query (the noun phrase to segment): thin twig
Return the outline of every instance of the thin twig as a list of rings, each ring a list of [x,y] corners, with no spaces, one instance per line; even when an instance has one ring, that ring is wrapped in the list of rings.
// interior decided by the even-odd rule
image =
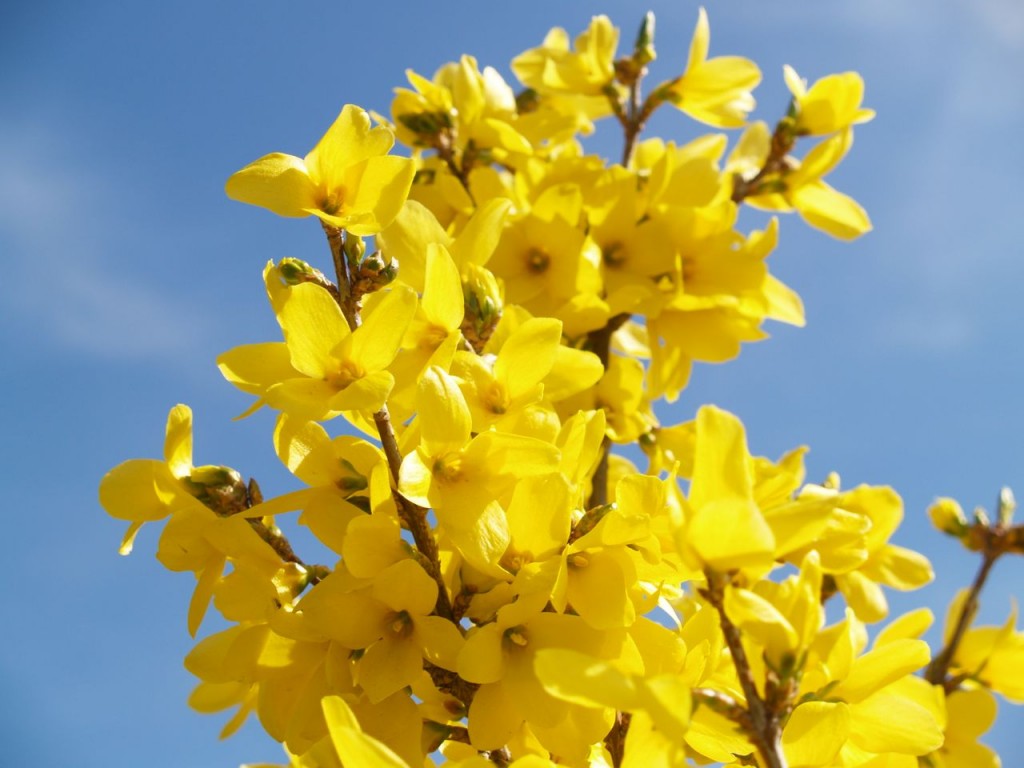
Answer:
[[[440,565],[439,551],[426,517],[426,510],[408,501],[397,490],[402,457],[386,403],[373,416],[393,481],[393,495],[400,517],[413,536],[417,548],[423,556],[422,564],[439,587],[435,610],[438,615],[451,621],[454,615]],[[337,301],[351,330],[355,331],[362,324],[358,303],[354,301],[351,282],[352,278],[344,250],[344,238],[340,229],[323,224],[334,263],[338,284]]]
[[[444,162],[451,173],[461,184],[474,206],[476,202],[470,189],[468,177],[468,169],[465,155],[461,166],[456,162],[455,151],[455,138],[451,129],[447,129],[437,133],[435,145],[439,158]]]
[[[795,142],[795,137],[792,120],[784,117],[777,125],[772,135],[769,152],[758,172],[752,178],[745,180],[737,174],[734,175],[734,186],[731,198],[733,202],[740,203],[747,197],[759,194],[764,191],[762,187],[764,182],[770,177],[776,174],[780,174],[787,170],[787,156]]]
[[[626,737],[628,732],[631,721],[631,713],[621,711],[616,713],[616,717],[615,722],[604,740],[605,745],[611,757],[614,768],[620,768],[624,757]]]
[[[607,373],[609,364],[612,336],[624,323],[628,321],[631,315],[627,313],[623,313],[611,317],[604,327],[588,333],[587,344],[588,349],[598,356],[599,360]],[[611,442],[606,435],[602,441],[600,457],[591,479],[591,494],[588,500],[588,509],[607,505],[608,495],[608,466]]]
[[[708,586],[702,593],[718,613],[721,628],[746,700],[746,712],[750,719],[745,729],[761,755],[766,768],[786,768],[787,764],[781,748],[781,723],[777,712],[768,706],[758,691],[750,663],[743,646],[740,631],[727,616],[724,606],[724,577],[710,570],[705,570]]]
[[[948,642],[939,654],[935,656],[926,669],[924,676],[927,681],[934,685],[942,684],[950,692],[958,686],[960,681],[955,678],[948,681],[947,677],[957,650],[979,607],[979,596],[991,571],[1001,552],[987,548],[983,553],[983,559],[967,597],[963,603],[953,631]]]

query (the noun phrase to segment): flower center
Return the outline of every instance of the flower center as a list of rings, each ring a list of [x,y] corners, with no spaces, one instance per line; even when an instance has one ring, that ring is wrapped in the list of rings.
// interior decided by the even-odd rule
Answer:
[[[589,559],[584,553],[580,552],[581,553],[574,553],[567,558],[568,566],[579,569],[588,567],[590,563]]]
[[[345,389],[355,381],[364,377],[365,373],[364,369],[357,363],[351,360],[345,360],[341,362],[336,370],[327,374],[325,380],[335,388],[340,391]]]
[[[411,632],[412,628],[412,621],[408,612],[403,610],[392,615],[387,625],[388,630],[393,634],[400,637],[408,636]]]
[[[324,213],[331,215],[337,214],[343,207],[345,190],[341,186],[327,192],[320,202],[319,207]]]
[[[550,265],[550,256],[544,250],[536,248],[531,248],[527,255],[527,269],[534,274],[540,274],[546,271]]]
[[[683,256],[681,262],[681,271],[684,283],[693,280],[696,276],[698,267],[696,259],[688,256]]]
[[[505,387],[498,381],[492,381],[482,394],[481,399],[484,405],[493,413],[500,415],[506,413],[509,403],[509,399]]]
[[[602,260],[605,265],[612,268],[617,268],[623,265],[627,259],[628,255],[622,243],[615,242],[605,247],[602,251]]]
[[[449,334],[448,330],[440,326],[431,324],[424,331],[419,341],[419,347],[423,349],[432,350],[436,350],[447,338]]]
[[[462,457],[457,454],[448,454],[436,460],[432,468],[434,476],[439,480],[445,482],[453,482],[461,478],[463,472]]]
[[[526,565],[534,561],[531,553],[527,552],[517,552],[510,549],[501,557],[500,564],[513,574],[517,573]]]
[[[504,638],[510,643],[521,648],[528,646],[528,636],[524,626],[518,626],[507,629],[504,633]]]

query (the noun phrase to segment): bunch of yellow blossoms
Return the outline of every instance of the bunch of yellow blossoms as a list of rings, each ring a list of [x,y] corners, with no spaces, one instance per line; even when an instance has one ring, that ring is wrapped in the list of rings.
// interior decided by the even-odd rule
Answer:
[[[222,735],[233,733],[252,713],[302,768],[429,766],[588,766],[642,768],[717,763],[768,768],[996,766],[999,758],[976,742],[995,716],[991,691],[1024,700],[1024,635],[1014,627],[970,629],[980,583],[953,606],[946,647],[935,658],[920,637],[932,619],[925,609],[891,621],[869,641],[867,627],[889,615],[883,587],[912,590],[933,578],[926,558],[888,542],[903,517],[901,499],[890,488],[805,483],[802,447],[774,460],[751,455],[740,419],[711,405],[684,424],[661,425],[651,402],[675,399],[688,383],[694,361],[724,362],[764,335],[765,319],[803,324],[801,299],[767,269],[778,238],[777,218],[746,234],[736,229],[740,205],[791,213],[835,237],[851,239],[871,229],[863,209],[823,180],[851,148],[854,126],[871,119],[859,75],[845,72],[808,85],[786,67],[791,103],[777,126],[747,121],[761,72],[744,57],[709,57],[709,26],[701,10],[683,73],[652,88],[641,88],[655,55],[653,16],[646,16],[631,53],[618,55],[619,31],[602,15],[572,42],[561,28],[511,62],[522,91],[468,55],[396,90],[390,121],[349,104],[308,155],[266,154],[228,179],[227,195],[285,216],[319,218],[332,256],[327,273],[293,257],[266,264],[262,278],[284,339],[237,347],[217,360],[225,379],[277,413],[272,445],[302,489],[265,501],[256,482],[227,467],[192,465],[192,412],[181,404],[170,410],[163,460],[128,460],[103,478],[99,498],[110,515],[129,522],[124,554],[143,523],[165,520],[156,555],[167,568],[196,574],[187,628],[195,636],[211,603],[230,626],[203,638],[185,660],[200,681],[189,703],[200,712],[235,710]],[[932,510],[938,525],[984,555],[985,576],[999,554],[1024,550],[1024,538],[1008,519],[969,521],[948,499]],[[641,135],[650,116],[669,106],[714,129],[743,129],[727,154],[728,136],[712,132],[683,145]],[[603,118],[621,127],[625,149],[618,163],[585,152],[581,139]],[[323,545],[323,565],[297,555],[274,519],[293,513]],[[639,468],[621,452],[632,444],[648,464]],[[389,154],[396,138],[411,149],[411,157]]]

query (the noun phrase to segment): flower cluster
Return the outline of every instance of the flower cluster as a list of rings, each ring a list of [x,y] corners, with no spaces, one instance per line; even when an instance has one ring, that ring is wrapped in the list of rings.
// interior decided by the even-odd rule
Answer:
[[[931,616],[911,613],[888,624],[869,647],[867,627],[889,616],[884,589],[913,590],[933,578],[926,558],[889,542],[904,512],[891,488],[805,482],[802,447],[775,460],[751,455],[741,420],[709,404],[684,424],[661,424],[651,404],[676,398],[689,382],[694,362],[724,362],[763,337],[766,320],[803,324],[802,300],[768,270],[780,227],[775,217],[758,231],[737,229],[741,205],[790,213],[839,238],[854,238],[871,228],[861,207],[823,181],[852,145],[853,127],[870,119],[858,74],[832,75],[809,86],[787,67],[791,103],[774,130],[748,119],[761,71],[747,58],[709,55],[709,25],[702,9],[682,73],[641,93],[654,54],[654,16],[647,15],[631,52],[618,55],[619,31],[602,15],[574,40],[561,28],[511,62],[522,91],[467,55],[396,90],[389,120],[349,104],[306,158],[274,152],[238,171],[227,183],[228,196],[291,217],[316,216],[326,233],[334,275],[292,257],[266,264],[262,278],[282,338],[233,348],[217,359],[223,377],[254,399],[245,416],[266,406],[276,414],[272,446],[301,489],[267,500],[233,468],[192,465],[192,411],[180,404],[169,413],[164,460],[126,461],[103,478],[99,500],[112,516],[128,521],[125,554],[143,523],[165,520],[157,555],[168,568],[196,574],[187,627],[195,636],[211,603],[229,625],[201,639],[185,662],[200,681],[189,703],[202,713],[234,709],[225,736],[254,714],[296,766],[420,766],[437,751],[452,766],[676,766],[687,762],[774,766],[962,765],[991,718],[991,689],[1020,700],[1021,635],[1012,628],[968,631],[939,673],[913,676],[933,660],[921,635]],[[730,150],[728,135],[713,132],[681,145],[641,135],[648,118],[665,105],[715,129],[743,129]],[[276,520],[296,512],[332,562],[309,564],[295,552]],[[583,139],[601,119],[619,123],[625,140],[620,163],[586,153]],[[622,452],[631,444],[648,463],[641,469]],[[412,157],[389,154],[397,137]]]

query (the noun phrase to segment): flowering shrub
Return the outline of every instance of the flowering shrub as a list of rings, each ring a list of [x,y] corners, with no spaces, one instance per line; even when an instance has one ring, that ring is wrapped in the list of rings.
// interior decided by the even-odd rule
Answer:
[[[683,73],[647,88],[648,67],[655,59],[653,15],[646,16],[631,51],[619,55],[619,31],[602,15],[574,40],[561,28],[511,62],[522,91],[467,55],[396,90],[389,120],[348,104],[306,157],[273,152],[230,177],[227,195],[287,217],[318,217],[332,257],[326,272],[293,257],[266,264],[262,278],[283,339],[229,349],[217,361],[225,379],[277,414],[272,446],[303,488],[265,501],[256,482],[225,466],[193,465],[191,410],[179,404],[169,414],[163,460],[128,460],[102,479],[99,498],[110,515],[130,522],[120,550],[126,554],[143,523],[164,521],[157,556],[165,567],[196,574],[187,627],[195,636],[211,604],[230,626],[201,639],[185,662],[200,681],[189,703],[200,712],[234,711],[222,733],[228,736],[253,713],[297,767],[424,766],[440,756],[452,766],[668,766],[715,762],[736,766],[997,766],[999,758],[977,741],[995,718],[994,693],[1024,701],[1024,635],[1014,627],[971,627],[982,585],[999,556],[1024,551],[1023,528],[1011,525],[1012,497],[1005,491],[994,523],[978,512],[970,522],[953,500],[939,500],[930,512],[937,526],[982,556],[978,579],[953,605],[943,648],[934,656],[920,637],[933,619],[925,608],[891,620],[868,641],[868,626],[889,618],[885,589],[915,590],[933,577],[925,557],[888,542],[904,515],[900,498],[891,488],[805,482],[802,447],[775,460],[750,454],[741,420],[709,404],[684,424],[661,424],[651,408],[656,399],[676,400],[697,361],[722,363],[737,356],[743,343],[763,340],[766,320],[803,325],[802,300],[768,270],[780,223],[746,233],[736,228],[740,206],[791,214],[834,237],[852,240],[872,227],[862,207],[824,180],[852,146],[854,127],[871,119],[857,73],[836,74],[809,85],[789,66],[783,74],[793,98],[775,127],[747,120],[762,73],[745,57],[709,55],[709,25],[701,10]],[[650,116],[666,106],[738,137],[713,132],[682,145],[642,135]],[[297,554],[274,519],[296,512],[334,562],[311,564]],[[585,153],[581,140],[602,120],[622,129],[624,153],[618,163]],[[842,601],[843,618],[826,626],[825,604]],[[411,149],[411,158],[390,153],[396,139]]]

